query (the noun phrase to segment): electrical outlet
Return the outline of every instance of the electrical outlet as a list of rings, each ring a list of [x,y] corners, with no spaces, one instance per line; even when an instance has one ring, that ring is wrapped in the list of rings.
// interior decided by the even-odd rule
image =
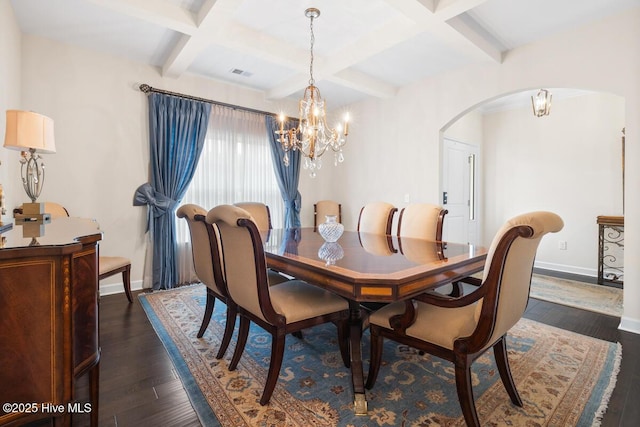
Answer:
[[[405,194],[404,197],[404,201],[405,203],[409,203],[410,201],[410,196],[409,194]]]
[[[567,250],[567,242],[565,241],[559,241],[558,244],[558,249],[563,250]]]

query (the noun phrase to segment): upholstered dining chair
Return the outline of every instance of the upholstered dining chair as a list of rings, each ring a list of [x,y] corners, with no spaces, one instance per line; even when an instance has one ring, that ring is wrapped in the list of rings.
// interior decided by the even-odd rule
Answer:
[[[227,292],[223,272],[220,270],[222,263],[218,262],[214,263],[221,255],[220,241],[216,228],[205,221],[208,210],[194,204],[186,204],[179,207],[176,213],[178,218],[184,218],[187,222],[190,234],[194,268],[197,277],[206,287],[206,302],[204,315],[197,337],[202,338],[209,324],[214,308],[216,299],[222,301],[227,307],[225,329],[219,350],[216,356],[217,360],[223,357],[231,339],[234,330],[237,314],[235,304],[227,298]]]
[[[397,208],[386,202],[371,202],[364,206],[360,211],[358,220],[357,231],[378,234],[391,235],[391,229],[392,227],[394,214],[397,212]]]
[[[276,385],[284,354],[285,335],[306,328],[328,322],[335,322],[338,328],[338,340],[344,364],[350,366],[347,341],[349,309],[346,300],[334,294],[300,280],[295,280],[268,286],[266,260],[259,231],[248,212],[235,206],[221,205],[210,210],[205,221],[218,227],[220,237],[224,263],[223,267],[229,296],[237,306],[240,317],[240,323],[236,347],[229,367],[230,371],[236,369],[243,352],[248,336],[251,320],[272,335],[271,357],[266,382],[260,401],[261,406],[268,403]]]
[[[387,249],[392,253],[396,253],[397,249],[394,247],[391,235],[392,233],[393,218],[398,209],[390,203],[378,201],[379,202],[371,202],[362,207],[359,214],[357,228],[361,245],[367,250],[378,250],[384,254]],[[362,302],[361,305],[368,311],[375,310],[386,304],[385,303],[369,302]],[[377,239],[367,234],[372,234],[383,235],[385,239]]]
[[[317,231],[317,226],[325,222],[327,215],[333,215],[337,217],[337,222],[342,223],[341,210],[341,204],[331,200],[322,200],[314,203],[314,231]]]
[[[273,229],[271,221],[270,210],[268,206],[262,203],[258,202],[242,202],[236,203],[234,205],[250,213],[259,231],[267,231]]]
[[[113,275],[122,273],[123,285],[125,293],[129,303],[133,302],[131,290],[130,276],[131,268],[131,262],[127,257],[113,256],[99,256],[99,260],[98,264],[99,268],[98,276],[98,280],[102,280]],[[44,211],[50,214],[51,218],[70,217],[68,210],[63,206],[57,203],[51,202],[45,202]],[[15,213],[20,212],[23,210],[19,208],[13,212]]]
[[[233,205],[250,213],[254,222],[261,233],[262,239],[268,239],[269,234],[272,229],[272,225],[269,207],[263,203],[257,202],[240,202]],[[291,279],[272,269],[268,269],[269,283],[271,284],[280,283]]]
[[[550,212],[533,212],[517,216],[507,221],[497,233],[489,249],[482,280],[467,278],[478,286],[477,290],[461,297],[456,298],[434,293],[421,294],[409,301],[390,304],[371,314],[369,318],[371,337],[371,356],[366,388],[372,388],[377,378],[382,358],[383,339],[387,338],[437,356],[454,363],[457,394],[467,426],[480,426],[473,395],[471,373],[471,364],[487,350],[492,348],[501,379],[513,404],[523,406],[512,377],[507,357],[506,334],[520,320],[528,302],[532,271],[537,248],[545,233],[561,231],[564,221],[557,215]]]
[[[398,221],[398,237],[409,237],[440,241],[441,242],[445,215],[449,212],[440,206],[426,203],[410,204],[401,210]]]
[[[423,239],[434,241],[441,241],[443,232],[444,220],[448,211],[440,206],[434,204],[422,203],[413,203],[400,210],[397,233],[399,238],[398,243],[399,249],[401,253],[406,252],[402,246],[403,237]],[[458,283],[452,283],[441,287],[441,292],[448,292],[451,296],[459,295],[462,290],[462,285]]]

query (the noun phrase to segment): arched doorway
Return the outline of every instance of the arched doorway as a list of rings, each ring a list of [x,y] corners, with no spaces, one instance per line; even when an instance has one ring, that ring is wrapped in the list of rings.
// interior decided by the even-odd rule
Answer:
[[[505,219],[522,212],[534,210],[551,210],[561,215],[565,221],[565,229],[550,239],[544,239],[538,252],[537,265],[542,268],[593,277],[597,276],[598,228],[596,222],[597,215],[622,215],[623,204],[621,131],[625,124],[625,103],[623,98],[615,95],[585,91],[550,89],[554,95],[550,116],[536,117],[532,112],[530,95],[536,90],[529,90],[480,103],[451,121],[442,131],[441,153],[447,139],[475,145],[479,148],[478,181],[478,199],[479,243],[487,245]],[[448,172],[441,155],[441,183]]]

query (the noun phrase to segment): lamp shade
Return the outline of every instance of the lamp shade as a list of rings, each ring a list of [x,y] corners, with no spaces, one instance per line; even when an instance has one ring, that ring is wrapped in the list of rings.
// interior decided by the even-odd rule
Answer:
[[[6,148],[23,151],[29,151],[31,148],[40,153],[55,153],[54,125],[52,119],[48,117],[34,112],[15,110],[6,110],[6,129],[4,147]]]

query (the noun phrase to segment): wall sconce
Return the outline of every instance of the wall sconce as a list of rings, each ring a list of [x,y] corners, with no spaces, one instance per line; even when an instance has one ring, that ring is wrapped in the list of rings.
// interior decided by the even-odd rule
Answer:
[[[549,114],[551,105],[552,95],[549,91],[544,89],[540,89],[535,96],[531,97],[532,102],[533,112],[536,117],[541,117]]]
[[[29,111],[7,110],[6,115],[6,129],[4,147],[10,149],[21,151],[21,171],[23,186],[32,203],[23,203],[23,216],[38,219],[44,219],[44,204],[35,202],[42,190],[44,179],[44,166],[38,153],[56,153],[55,145],[53,120],[46,116]]]

